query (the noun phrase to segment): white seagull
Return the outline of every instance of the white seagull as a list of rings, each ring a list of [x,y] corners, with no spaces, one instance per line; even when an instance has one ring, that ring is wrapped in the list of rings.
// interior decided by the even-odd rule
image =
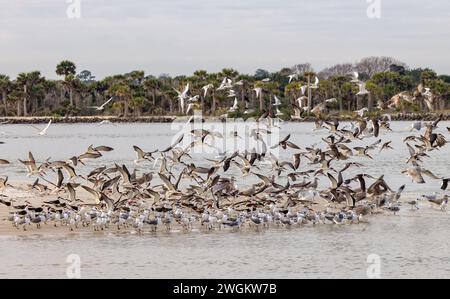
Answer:
[[[353,111],[356,113],[361,117],[363,117],[365,112],[368,112],[369,110],[369,109],[365,107],[365,108],[360,109],[362,110]]]
[[[209,84],[201,88],[204,90],[204,96],[205,98],[209,89],[214,88],[214,85],[213,84]]]
[[[100,106],[89,106],[88,108],[97,110],[98,111],[103,111],[105,109],[106,105],[110,103],[113,99],[113,97],[111,97],[111,98]]]
[[[222,82],[220,86],[217,90],[220,90],[229,89],[233,87],[232,82],[232,80],[227,78],[228,77],[225,77]]]
[[[185,100],[187,99],[190,87],[189,83],[188,83],[185,88],[183,92],[181,92],[174,88],[178,95],[178,99],[180,102],[181,109],[181,113],[184,114],[184,108]]]
[[[256,94],[257,99],[260,95],[262,91],[262,88],[258,87],[253,90],[257,93]]]
[[[235,90],[234,89],[230,89],[229,92],[228,97],[231,98],[236,97],[237,96]]]
[[[288,76],[289,78],[289,83],[291,83],[294,79],[298,79],[298,74],[292,74]]]
[[[433,95],[430,88],[425,88],[425,91],[422,95],[426,97],[432,97]]]
[[[275,95],[274,94],[274,99],[275,101],[273,105],[274,106],[278,106],[282,105],[282,104],[279,98]]]
[[[234,112],[238,110],[238,100],[239,99],[235,98],[233,106],[229,109],[229,112]]]
[[[44,129],[41,130],[41,129],[33,125],[31,125],[33,128],[39,131],[38,135],[43,136],[47,134],[47,130],[48,130],[52,122],[52,121],[51,119]]]
[[[417,131],[421,131],[423,124],[421,121],[418,121],[413,123],[412,122],[410,131],[416,130]]]
[[[276,111],[276,112],[275,116],[280,117],[284,115],[279,109],[277,106]]]
[[[310,87],[313,89],[318,89],[319,82],[319,78],[317,77],[315,77],[315,81],[313,85]]]
[[[366,84],[362,82],[358,84],[359,88],[359,93],[358,91],[357,95],[364,95],[368,94],[368,92],[366,88]]]
[[[305,95],[307,86],[301,86],[301,94],[304,95]]]
[[[353,78],[351,82],[354,83],[360,83],[361,81],[359,79],[359,73],[357,72],[353,72]]]
[[[190,114],[189,113],[193,108],[194,103],[189,103],[186,110],[186,115]]]

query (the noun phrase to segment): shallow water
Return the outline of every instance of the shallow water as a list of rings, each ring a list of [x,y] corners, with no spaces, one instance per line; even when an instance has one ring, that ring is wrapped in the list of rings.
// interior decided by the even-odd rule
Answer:
[[[264,231],[224,232],[159,233],[140,236],[127,234],[123,235],[114,234],[93,236],[4,237],[0,239],[0,278],[66,278],[67,257],[72,254],[79,255],[81,263],[81,278],[354,278],[367,278],[368,256],[376,254],[380,257],[381,278],[450,278],[449,237],[449,214],[425,208],[418,212],[406,211],[396,216],[377,216],[368,224],[345,226],[327,226],[294,228],[290,229],[272,228]]]
[[[83,278],[269,278],[365,278],[368,266],[367,259],[370,254],[377,254],[381,259],[381,276],[385,278],[450,278],[449,238],[450,234],[449,214],[422,204],[420,211],[412,212],[406,206],[399,216],[377,216],[371,219],[371,223],[349,226],[327,226],[286,229],[271,228],[263,231],[191,233],[174,233],[138,236],[129,234],[52,236],[0,237],[0,278],[66,278],[66,257],[71,254],[78,254],[81,259],[81,274]],[[91,124],[77,125],[53,125],[49,131],[49,136],[37,137],[33,129],[26,125],[10,125],[0,126],[0,140],[7,143],[0,145],[0,158],[10,160],[15,164],[0,169],[2,175],[8,175],[12,180],[33,181],[26,178],[23,166],[16,162],[18,158],[26,159],[28,149],[33,152],[37,160],[41,161],[48,157],[54,160],[63,159],[83,152],[89,144],[113,146],[116,151],[106,154],[101,160],[89,162],[89,169],[107,163],[125,163],[131,167],[134,154],[131,145],[139,145],[145,150],[161,149],[170,144],[174,132],[167,124],[127,124],[98,127]],[[417,185],[400,172],[405,166],[406,148],[401,139],[408,135],[409,122],[396,122],[391,125],[394,132],[387,134],[383,132],[381,138],[385,141],[392,140],[395,151],[373,152],[374,160],[359,158],[353,159],[365,164],[364,168],[355,171],[364,171],[376,176],[384,174],[392,189],[406,183],[405,197],[410,198],[439,191],[440,182],[428,179],[426,185]],[[319,141],[328,134],[324,131],[312,132],[312,124],[283,124],[281,135],[292,134],[292,141],[303,147]],[[439,176],[450,176],[450,150],[448,146],[442,150],[433,152],[423,165]],[[361,143],[354,146],[375,142],[373,137]],[[327,178],[322,178],[321,184],[328,185]],[[204,156],[200,155],[193,158],[199,162]],[[140,166],[146,171],[152,166]],[[282,157],[288,159],[289,155],[283,152]],[[445,128],[450,123],[443,123],[440,127]],[[449,139],[448,133],[441,131]]]

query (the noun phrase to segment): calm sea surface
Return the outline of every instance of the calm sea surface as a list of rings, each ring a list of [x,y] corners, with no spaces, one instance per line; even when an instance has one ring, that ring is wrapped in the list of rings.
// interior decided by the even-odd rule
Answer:
[[[0,236],[0,278],[18,278],[33,277],[66,278],[66,257],[71,254],[78,254],[81,259],[81,274],[83,278],[121,277],[130,278],[310,278],[318,277],[329,278],[365,278],[368,266],[368,255],[375,254],[381,258],[381,276],[386,278],[421,277],[450,278],[450,218],[448,213],[437,210],[423,203],[420,211],[414,212],[405,207],[398,216],[375,216],[370,223],[350,226],[327,226],[286,229],[271,228],[263,231],[191,233],[173,233],[139,236],[130,234],[49,236],[28,236],[24,237]],[[133,168],[134,152],[131,145],[138,145],[146,151],[166,148],[172,141],[176,130],[167,124],[129,124],[97,126],[93,124],[51,125],[47,136],[36,136],[34,129],[27,125],[0,125],[0,138],[5,144],[0,145],[0,158],[10,160],[13,164],[0,168],[0,176],[9,176],[11,181],[31,182],[33,178],[27,178],[24,167],[18,163],[17,159],[26,159],[28,151],[32,151],[38,162],[46,159],[61,160],[83,153],[90,144],[112,146],[116,150],[107,154],[100,160],[90,162],[87,171],[104,164],[121,163]],[[426,178],[427,184],[421,185],[414,184],[400,171],[404,169],[407,150],[401,139],[409,134],[410,122],[395,122],[390,125],[394,132],[381,134],[382,142],[391,140],[395,151],[373,152],[374,160],[356,157],[352,160],[365,164],[364,168],[350,171],[347,176],[356,171],[369,173],[375,176],[385,175],[387,181],[394,190],[406,183],[405,199],[415,198],[421,195],[439,192],[440,182]],[[281,126],[280,137],[291,134],[292,141],[303,148],[321,140],[328,135],[326,131],[312,132],[312,124],[296,124],[286,123]],[[433,151],[423,165],[439,176],[450,176],[450,145],[438,151]],[[205,157],[214,158],[214,154],[208,155],[197,154],[192,157],[197,164],[206,166]],[[351,145],[358,146],[373,143],[377,139],[372,138]],[[450,140],[449,134],[443,128],[450,126],[448,122],[440,125],[442,133]],[[141,171],[153,170],[150,164],[139,167]],[[281,152],[282,159],[290,159],[290,153]],[[326,186],[330,183],[323,177],[320,185]],[[239,180],[241,185],[252,183],[250,178],[246,181]],[[303,169],[308,161],[302,161]]]

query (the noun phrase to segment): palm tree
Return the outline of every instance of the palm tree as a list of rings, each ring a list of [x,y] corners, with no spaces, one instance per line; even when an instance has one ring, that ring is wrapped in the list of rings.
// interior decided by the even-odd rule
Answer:
[[[299,82],[291,82],[285,86],[285,90],[284,91],[285,97],[289,97],[291,99],[290,101],[291,105],[293,103],[297,104],[294,102],[300,97],[301,87],[301,83]]]
[[[209,93],[211,94],[210,113],[212,115],[214,115],[216,111],[217,107],[216,86],[218,86],[218,80],[219,74],[213,73],[214,74],[209,74],[207,80],[209,84],[213,84],[215,86],[214,87],[210,89]]]
[[[316,73],[312,71],[308,71],[303,74],[303,76],[307,78],[307,82],[308,100],[308,111],[309,113],[312,108],[312,99],[311,82],[312,78],[316,76]]]
[[[0,74],[0,93],[1,93],[4,110],[4,115],[7,116],[8,116],[7,100],[7,96],[10,90],[11,86],[11,82],[9,76]]]
[[[16,80],[18,87],[21,91],[23,96],[23,116],[28,116],[29,106],[33,109],[33,104],[32,100],[36,100],[35,107],[40,97],[41,98],[44,97],[43,82],[45,82],[45,78],[41,76],[40,71],[36,71],[28,73],[20,73]]]
[[[239,77],[239,73],[238,71],[233,69],[234,68],[225,68],[219,73],[219,77],[226,77],[230,79],[235,79],[238,75]]]
[[[145,106],[148,101],[147,98],[140,96],[142,97],[135,97],[131,100],[130,105],[133,109],[134,112],[136,116],[141,116],[142,112],[142,110]]]
[[[69,91],[70,105],[74,107],[73,93],[72,89],[73,81],[75,78],[76,70],[76,66],[73,62],[66,60],[64,60],[57,65],[56,70],[56,74],[60,76],[64,76],[64,83],[66,87]]]
[[[264,111],[265,107],[265,103],[263,93],[264,95],[264,90],[265,86],[264,82],[260,81],[259,81],[255,83],[255,88],[256,88],[260,89],[259,96],[257,100],[259,100],[259,109],[261,112]]]
[[[200,104],[202,112],[203,114],[205,110],[205,97],[204,92],[201,87],[208,85],[209,84],[208,80],[209,76],[208,72],[204,70],[198,70],[196,71],[195,71],[192,78],[193,82],[192,89],[197,92],[200,96],[200,100],[201,100]]]
[[[340,113],[342,113],[344,109],[343,100],[343,86],[344,84],[349,82],[349,78],[345,76],[339,76],[341,75],[337,76],[333,76],[331,79],[332,85],[333,83],[333,87],[336,93],[335,96],[338,100],[339,101],[339,105]]]
[[[158,104],[156,103],[157,99],[157,95],[158,91],[161,87],[161,81],[156,78],[153,76],[149,76],[145,78],[143,85],[143,87],[147,94],[148,93],[149,93],[152,100],[152,106],[153,110],[156,106]]]
[[[126,117],[128,116],[129,108],[128,110],[129,104],[129,100],[130,100],[132,96],[131,87],[126,84],[122,82],[119,82],[114,84],[109,88],[108,93],[108,94],[117,98],[119,100],[116,102],[122,103],[123,111],[123,116]]]
[[[242,81],[242,85],[240,87],[240,93],[241,99],[240,108],[243,109],[245,108],[245,103],[247,98],[248,100],[248,89],[252,81],[253,80],[251,76],[242,74],[237,77],[238,82],[239,81]]]

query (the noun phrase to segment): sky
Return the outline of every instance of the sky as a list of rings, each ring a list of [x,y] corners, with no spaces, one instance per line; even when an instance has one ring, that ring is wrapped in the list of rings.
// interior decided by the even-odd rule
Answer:
[[[39,70],[48,78],[56,78],[55,70],[58,62],[68,59],[76,63],[78,72],[88,68],[99,80],[108,75],[124,73],[134,70],[144,70],[147,74],[158,75],[164,73],[172,75],[191,74],[200,68],[214,73],[225,67],[232,67],[244,73],[252,73],[259,68],[275,71],[301,63],[310,62],[316,70],[338,63],[353,62],[368,56],[392,56],[404,62],[411,67],[430,67],[442,74],[450,74],[450,0],[279,0],[34,0],[0,0],[0,73],[15,77],[19,72]],[[69,18],[66,11],[74,12],[72,2],[80,1],[80,18]]]

